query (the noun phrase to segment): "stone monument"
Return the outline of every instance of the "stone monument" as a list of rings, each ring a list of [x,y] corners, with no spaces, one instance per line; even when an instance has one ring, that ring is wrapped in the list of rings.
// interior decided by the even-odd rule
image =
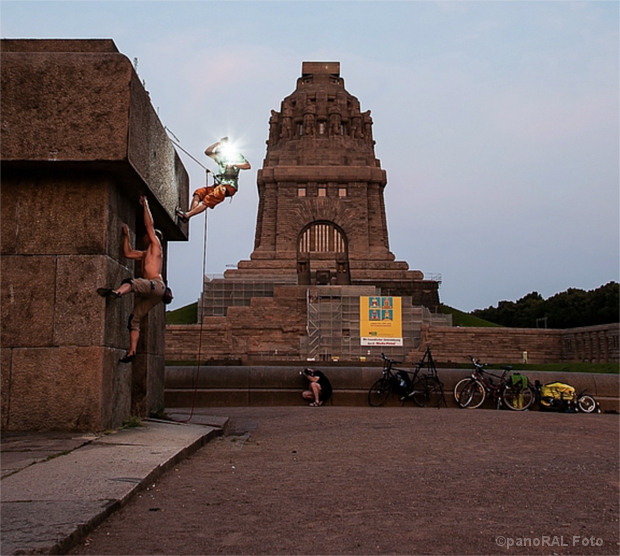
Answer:
[[[263,167],[258,173],[259,204],[254,249],[250,261],[240,261],[236,271],[228,271],[227,277],[249,277],[269,274],[296,279],[298,284],[374,285],[411,294],[415,289],[418,303],[434,309],[438,303],[436,282],[429,282],[422,287],[423,275],[420,271],[410,271],[407,262],[397,262],[390,251],[383,193],[387,182],[386,173],[375,156],[370,111],[361,112],[358,99],[346,91],[338,62],[304,62],[296,90],[282,101],[280,112],[273,111],[270,120],[270,135]],[[429,295],[422,295],[430,289]]]
[[[259,200],[254,249],[249,260],[238,261],[237,268],[227,270],[222,278],[206,280],[200,306],[203,328],[207,328],[209,357],[250,361],[257,359],[358,359],[370,350],[361,348],[359,338],[360,296],[402,296],[404,305],[403,322],[407,339],[397,355],[404,355],[416,347],[421,322],[432,318],[439,305],[438,280],[425,280],[422,272],[410,269],[406,262],[396,260],[389,247],[384,191],[387,183],[386,173],[375,156],[370,109],[362,112],[359,100],[345,89],[339,62],[304,62],[295,91],[281,101],[280,111],[271,110],[266,156],[257,177]],[[187,347],[194,345],[186,336],[192,329],[167,328],[171,340],[170,357],[192,358]]]

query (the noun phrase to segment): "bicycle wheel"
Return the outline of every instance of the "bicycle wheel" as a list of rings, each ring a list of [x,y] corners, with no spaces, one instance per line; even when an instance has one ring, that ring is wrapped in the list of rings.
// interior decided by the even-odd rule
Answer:
[[[472,379],[471,377],[466,377],[458,381],[453,390],[453,394],[454,398],[457,403],[459,402],[460,393],[462,390],[465,384],[469,383]]]
[[[443,385],[437,378],[430,376],[422,376],[415,383],[412,390],[411,396],[416,404],[420,407],[439,407],[443,400]]]
[[[469,378],[468,382],[464,383],[458,395],[458,405],[462,408],[475,409],[480,407],[483,403],[486,396],[486,392],[482,384],[476,380]]]
[[[579,410],[586,413],[590,413],[595,412],[597,408],[597,404],[595,400],[592,396],[586,395],[582,395],[578,400],[578,406]]]
[[[528,409],[534,402],[535,397],[533,391],[529,385],[524,387],[515,385],[507,385],[502,392],[502,400],[509,409],[517,411],[522,411]]]
[[[383,406],[386,403],[392,392],[392,388],[390,380],[384,377],[382,377],[376,381],[371,387],[368,394],[368,402],[370,406],[375,407]]]

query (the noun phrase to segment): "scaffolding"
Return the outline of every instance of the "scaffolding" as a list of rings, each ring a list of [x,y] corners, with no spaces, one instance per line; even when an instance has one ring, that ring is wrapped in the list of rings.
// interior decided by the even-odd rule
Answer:
[[[432,313],[423,306],[412,306],[412,296],[401,296],[402,346],[361,346],[360,327],[360,297],[381,295],[381,288],[369,285],[363,286],[332,286],[327,285],[305,287],[306,334],[299,336],[299,344],[289,347],[289,356],[284,355],[286,349],[280,353],[268,353],[269,358],[290,359],[290,353],[295,352],[294,358],[311,361],[368,361],[378,359],[381,353],[403,362],[408,354],[420,346],[421,338],[421,324],[426,323],[451,326],[451,317]],[[276,288],[283,286],[297,286],[296,278],[285,276],[278,279],[263,277],[236,279],[209,276],[205,278],[201,302],[199,306],[200,323],[204,317],[226,317],[229,307],[251,306],[252,298],[273,298]],[[296,318],[304,318],[303,295],[300,291],[301,297],[297,298],[301,303],[297,310],[301,311]]]
[[[402,326],[403,346],[362,346],[360,332],[360,295],[339,295],[327,288],[323,294],[319,288],[312,289],[308,288],[306,296],[307,310],[307,337],[302,339],[300,353],[305,354],[308,361],[363,361],[377,358],[381,352],[402,362],[410,351],[419,348],[421,340],[421,323],[431,322],[438,324],[451,325],[451,317],[444,315],[435,315],[423,307],[412,307],[410,297],[402,297]]]
[[[277,279],[229,279],[222,277],[205,276],[203,287],[202,301],[199,305],[199,319],[211,316],[226,316],[228,307],[241,306],[250,306],[252,298],[273,297],[275,287],[289,285],[296,285],[296,279],[287,278]]]
[[[343,324],[343,300],[341,296],[313,294],[308,288],[306,297],[307,305],[307,360],[330,360],[334,357],[334,353],[338,354],[341,350],[340,348],[345,331]]]

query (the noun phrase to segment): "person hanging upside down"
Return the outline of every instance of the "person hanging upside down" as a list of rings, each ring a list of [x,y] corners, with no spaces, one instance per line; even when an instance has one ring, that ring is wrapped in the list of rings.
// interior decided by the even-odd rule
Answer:
[[[122,227],[123,239],[123,253],[126,258],[141,261],[142,265],[142,278],[127,279],[123,280],[119,288],[115,289],[105,287],[97,288],[97,292],[100,296],[118,300],[124,295],[131,293],[135,294],[134,312],[129,316],[130,342],[130,348],[126,355],[119,360],[123,363],[132,362],[135,358],[140,332],[140,321],[150,310],[162,301],[166,288],[161,272],[163,263],[163,252],[161,242],[161,232],[155,229],[153,219],[146,197],[140,197],[140,203],[144,209],[144,222],[146,229],[146,234],[144,238],[145,250],[141,251],[130,248],[129,229],[125,223]]]
[[[251,169],[251,165],[242,154],[231,148],[227,136],[205,149],[205,154],[213,159],[219,165],[219,173],[214,175],[215,182],[213,186],[205,186],[194,191],[190,210],[185,212],[177,207],[176,214],[182,222],[188,222],[190,218],[202,212],[208,208],[213,208],[220,203],[227,197],[231,197],[237,192],[239,171]]]

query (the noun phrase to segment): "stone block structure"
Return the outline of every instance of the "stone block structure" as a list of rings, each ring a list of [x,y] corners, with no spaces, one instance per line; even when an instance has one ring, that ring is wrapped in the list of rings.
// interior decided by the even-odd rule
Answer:
[[[422,346],[431,345],[436,361],[448,363],[466,363],[468,354],[487,363],[496,363],[501,364],[526,362],[530,364],[562,363],[569,362],[602,363],[618,363],[620,359],[620,327],[617,323],[569,329],[535,329],[496,327],[447,327],[422,325]]]
[[[188,205],[188,176],[171,144],[130,61],[119,52],[112,40],[2,40],[1,65],[1,151],[2,173],[1,206],[1,300],[2,322],[1,355],[2,371],[1,418],[3,430],[100,430],[117,427],[132,414],[143,416],[163,407],[165,315],[163,304],[155,308],[144,321],[136,362],[124,366],[117,363],[128,347],[127,319],[132,310],[132,295],[113,303],[95,295],[98,286],[118,285],[122,279],[140,274],[140,269],[123,257],[121,223],[128,223],[132,242],[138,249],[144,233],[139,196],[147,195],[155,221],[167,242],[187,240],[187,226],[175,224],[174,207]]]

